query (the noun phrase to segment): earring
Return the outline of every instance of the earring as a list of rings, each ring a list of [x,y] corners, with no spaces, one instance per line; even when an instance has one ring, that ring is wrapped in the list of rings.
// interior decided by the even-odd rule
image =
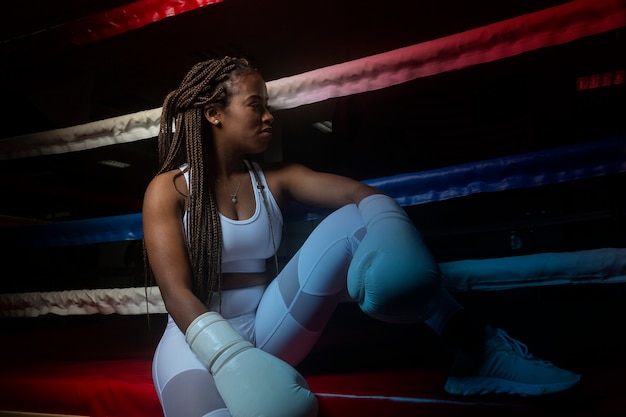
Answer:
[[[215,119],[213,122],[214,125],[218,126],[220,124],[219,120]]]

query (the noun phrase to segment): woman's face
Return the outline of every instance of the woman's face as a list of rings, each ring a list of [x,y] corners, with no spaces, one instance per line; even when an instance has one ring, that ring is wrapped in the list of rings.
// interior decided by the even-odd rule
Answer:
[[[215,117],[221,123],[214,131],[217,147],[234,153],[255,154],[264,152],[272,138],[272,126],[274,119],[267,107],[268,95],[265,82],[258,73],[253,72],[236,77],[232,83],[232,94],[228,106],[219,110]]]

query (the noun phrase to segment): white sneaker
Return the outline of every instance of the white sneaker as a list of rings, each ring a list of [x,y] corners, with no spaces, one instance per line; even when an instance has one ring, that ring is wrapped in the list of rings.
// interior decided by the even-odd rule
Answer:
[[[530,354],[526,345],[512,338],[504,330],[487,328],[487,336],[483,350],[472,354],[459,350],[452,365],[450,375],[447,380],[444,388],[448,393],[465,396],[491,394],[508,394],[524,396],[536,396],[550,394],[566,390],[577,384],[582,379],[580,375],[556,367],[551,362],[539,359]]]

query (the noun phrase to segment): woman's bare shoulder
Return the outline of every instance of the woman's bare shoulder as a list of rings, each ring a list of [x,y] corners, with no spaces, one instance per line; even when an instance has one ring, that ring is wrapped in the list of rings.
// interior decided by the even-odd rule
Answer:
[[[299,170],[309,170],[303,165],[298,163],[288,162],[264,162],[259,164],[265,174],[276,175],[289,175]]]
[[[186,181],[180,170],[176,169],[156,175],[149,183],[145,193],[145,199],[149,199],[154,198],[160,200],[164,199],[177,200],[175,201],[183,200],[188,194],[188,186]]]

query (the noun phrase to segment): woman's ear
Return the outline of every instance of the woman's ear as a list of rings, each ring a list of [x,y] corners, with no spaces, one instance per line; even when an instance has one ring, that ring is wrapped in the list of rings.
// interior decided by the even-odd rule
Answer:
[[[214,105],[206,105],[204,108],[203,112],[206,119],[212,124],[219,126],[220,122],[218,117],[220,113],[219,114],[219,109]]]

